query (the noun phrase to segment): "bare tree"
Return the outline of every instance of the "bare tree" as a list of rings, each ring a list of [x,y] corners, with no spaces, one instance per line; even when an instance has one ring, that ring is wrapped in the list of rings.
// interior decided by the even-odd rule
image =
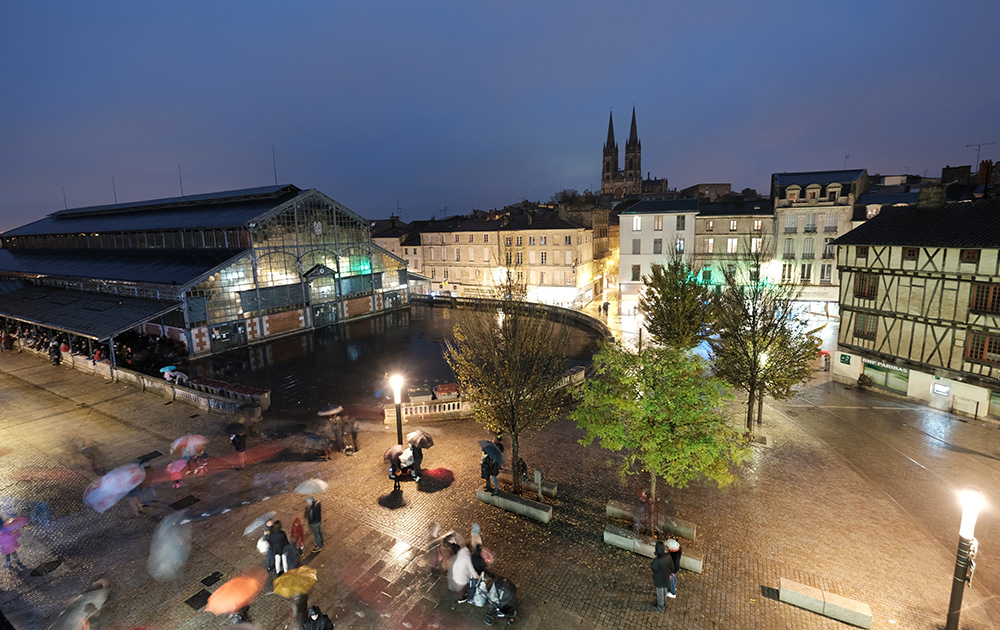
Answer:
[[[524,301],[524,286],[513,279],[513,274],[508,272],[496,289],[495,299],[480,301],[479,308],[460,311],[454,330],[454,339],[445,343],[444,357],[455,374],[464,399],[473,404],[475,421],[486,429],[511,435],[511,463],[515,493],[520,492],[520,477],[516,472],[519,459],[519,440],[522,435],[529,435],[557,417],[562,409],[563,394],[558,388],[566,367],[566,331],[556,326],[542,306]]]
[[[753,438],[755,409],[766,392],[777,398],[788,398],[793,392],[793,388],[808,376],[819,351],[819,340],[799,317],[795,301],[801,294],[801,285],[773,283],[763,271],[770,257],[762,246],[756,252],[746,255],[739,264],[725,271],[725,285],[719,297],[718,320],[718,336],[712,340],[715,373],[734,386],[748,392],[746,428],[748,440]]]

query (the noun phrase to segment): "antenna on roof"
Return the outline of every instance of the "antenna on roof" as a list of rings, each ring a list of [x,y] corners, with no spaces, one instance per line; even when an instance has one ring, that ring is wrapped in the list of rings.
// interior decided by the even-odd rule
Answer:
[[[995,142],[987,142],[985,143],[971,143],[966,145],[966,148],[975,147],[977,148],[977,155],[976,164],[977,174],[979,170],[981,150],[982,146],[985,146],[995,144]]]
[[[855,156],[853,155],[855,154],[847,153],[844,157],[844,165],[843,169],[846,170],[847,164],[848,159]]]
[[[117,206],[118,202],[116,188],[114,176],[111,177],[112,181],[115,203]]]
[[[68,205],[67,203],[65,190],[65,186],[62,186],[62,192],[64,200],[64,209],[68,209]]]
[[[178,166],[178,173],[180,185],[180,190],[182,198],[184,195],[183,187],[183,183],[181,171],[181,166],[179,161]]]
[[[273,143],[272,146],[272,161],[274,173],[274,182],[276,187],[278,185],[278,181],[276,167],[276,163],[275,148]]]

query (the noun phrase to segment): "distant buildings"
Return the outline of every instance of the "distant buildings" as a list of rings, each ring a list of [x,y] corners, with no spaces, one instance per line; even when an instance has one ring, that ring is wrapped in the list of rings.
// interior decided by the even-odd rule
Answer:
[[[978,417],[1000,417],[1000,199],[988,199],[942,204],[943,190],[926,189],[918,206],[887,206],[865,223],[835,240],[841,277],[840,294],[841,322],[833,376],[840,382],[854,383],[862,373],[868,375],[877,388],[941,409]]]
[[[0,316],[16,327],[40,327],[103,343],[129,330],[183,341],[190,356],[216,353],[260,341],[402,307],[408,303],[406,266],[402,259],[372,244],[368,221],[320,192],[285,185],[58,211],[43,219],[4,233],[0,253]]]
[[[651,178],[643,179],[641,162],[642,150],[637,131],[635,108],[633,107],[630,133],[625,149],[624,169],[620,168],[619,149],[615,140],[613,118],[613,114],[609,116],[609,123],[607,139],[603,149],[601,185],[601,197],[611,206],[625,199],[663,198],[671,194],[667,179]]]

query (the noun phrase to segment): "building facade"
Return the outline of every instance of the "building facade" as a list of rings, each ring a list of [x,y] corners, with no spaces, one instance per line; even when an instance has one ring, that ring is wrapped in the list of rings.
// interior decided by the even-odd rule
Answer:
[[[699,201],[695,199],[679,199],[675,200],[653,200],[640,202],[619,213],[619,309],[626,314],[637,311],[639,297],[644,285],[642,277],[651,275],[652,265],[662,265],[673,252],[690,258],[695,242],[696,217],[699,211]]]
[[[1000,200],[988,199],[937,206],[930,201],[917,207],[884,207],[878,215],[836,241],[838,264],[841,272],[840,295],[841,321],[833,375],[839,382],[854,383],[862,373],[869,376],[876,388],[941,409],[976,417],[991,416],[1000,418]]]
[[[811,307],[819,311],[836,309],[839,279],[836,268],[836,256],[833,240],[850,230],[855,201],[869,189],[867,171],[854,170],[788,173],[772,174],[771,193],[773,202],[776,237],[776,257],[781,260],[780,281],[788,283],[802,283],[801,300],[814,303]]]
[[[3,234],[0,255],[0,315],[23,325],[36,326],[104,342],[129,329],[182,341],[191,356],[217,353],[279,336],[407,306],[408,300],[405,261],[371,243],[368,221],[317,190],[302,190],[286,185],[61,211]],[[106,312],[105,319],[87,324],[91,310]],[[115,305],[118,299],[132,301],[134,308],[126,312]]]
[[[725,272],[730,271],[737,275],[737,280],[742,282],[739,272],[750,254],[761,254],[763,259],[773,261],[775,244],[774,231],[774,212],[769,201],[765,200],[735,202],[700,203],[698,214],[695,218],[695,236],[692,261],[692,266],[703,283],[718,286],[725,285]],[[766,269],[764,273],[774,280],[775,269]]]

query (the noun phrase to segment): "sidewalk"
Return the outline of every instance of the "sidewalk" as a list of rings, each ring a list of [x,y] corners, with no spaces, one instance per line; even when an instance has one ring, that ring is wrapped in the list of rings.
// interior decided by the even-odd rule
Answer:
[[[69,600],[98,577],[112,581],[112,593],[101,617],[105,628],[195,629],[224,627],[223,619],[189,606],[185,601],[222,583],[205,585],[200,581],[218,571],[224,579],[264,561],[242,528],[264,511],[275,510],[287,527],[305,508],[301,497],[290,492],[300,481],[317,475],[332,484],[322,495],[326,546],[316,558],[305,558],[320,574],[309,599],[330,614],[339,628],[481,628],[484,610],[454,601],[442,578],[429,576],[422,565],[427,525],[433,520],[467,535],[473,521],[482,524],[484,544],[495,553],[497,571],[518,585],[518,625],[527,628],[844,628],[843,624],[776,601],[778,580],[782,576],[871,604],[876,628],[938,628],[946,610],[955,553],[927,537],[910,518],[834,453],[773,410],[766,409],[764,431],[774,438],[774,448],[756,448],[736,487],[721,491],[701,486],[665,492],[673,514],[698,525],[698,540],[681,544],[705,556],[704,574],[681,573],[678,597],[663,614],[655,613],[648,560],[602,544],[605,501],[635,497],[645,477],[616,480],[617,456],[576,443],[583,433],[567,421],[553,423],[531,439],[522,439],[522,458],[560,484],[552,522],[547,527],[476,502],[473,491],[480,485],[477,441],[486,433],[470,422],[433,423],[422,427],[434,436],[435,446],[424,453],[429,484],[403,483],[403,504],[392,503],[382,453],[396,438],[379,423],[365,423],[358,455],[315,462],[290,449],[272,461],[194,479],[180,491],[160,486],[160,501],[135,517],[123,503],[102,515],[82,506],[82,492],[94,475],[66,459],[65,442],[73,434],[99,439],[110,468],[155,450],[167,453],[172,439],[193,431],[209,437],[212,456],[233,451],[221,429],[226,419],[23,355],[2,353],[0,367],[0,505],[4,508],[43,500],[52,507],[52,523],[31,525],[22,537],[21,559],[41,576],[0,571],[0,608],[18,630],[44,629]],[[172,502],[192,496],[193,546],[185,577],[176,584],[159,584],[148,577],[146,564],[151,532]],[[270,592],[270,581],[251,609],[252,619],[263,629],[285,628],[290,602]],[[994,628],[980,589],[967,590],[963,627]],[[150,463],[160,468],[172,458],[165,454]]]

